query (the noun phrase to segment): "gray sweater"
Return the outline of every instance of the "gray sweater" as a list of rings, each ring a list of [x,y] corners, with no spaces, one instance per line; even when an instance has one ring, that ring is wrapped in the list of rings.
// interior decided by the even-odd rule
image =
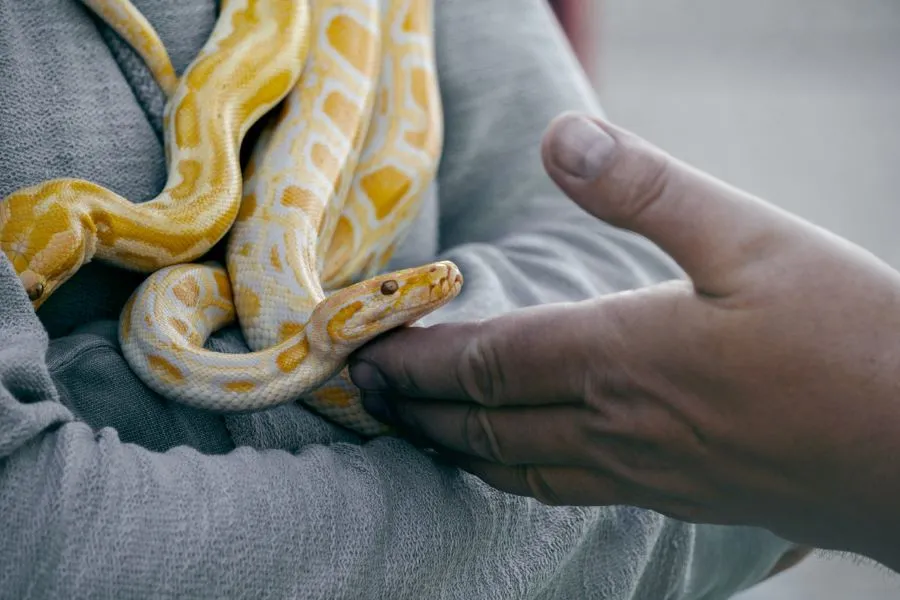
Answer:
[[[495,491],[465,473],[439,465],[400,439],[362,440],[293,404],[251,415],[224,417],[185,408],[156,397],[130,371],[115,342],[117,314],[141,277],[92,263],[58,291],[36,317],[7,260],[0,258],[0,598],[250,597],[255,598],[604,598],[608,599],[723,598],[761,578],[790,545],[761,530],[684,524],[648,511],[625,507],[591,508],[550,507]],[[542,0],[437,0],[437,45],[446,123],[446,146],[438,180],[415,229],[392,266],[414,265],[440,257],[455,260],[466,276],[460,299],[427,319],[427,323],[487,317],[536,303],[578,300],[681,276],[675,265],[645,240],[593,220],[560,195],[542,169],[538,152],[541,133],[550,119],[567,108],[600,113],[594,97]],[[160,123],[164,98],[139,59],[74,0],[0,0],[0,195],[57,175],[98,181],[138,202],[153,198],[166,179]],[[215,0],[133,0],[159,31],[180,73],[202,45],[215,22]],[[225,351],[245,351],[239,332],[232,328],[216,335],[210,346]]]

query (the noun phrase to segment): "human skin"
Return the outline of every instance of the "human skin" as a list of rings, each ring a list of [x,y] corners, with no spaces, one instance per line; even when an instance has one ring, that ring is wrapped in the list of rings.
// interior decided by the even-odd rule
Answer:
[[[650,238],[682,266],[687,278],[582,302],[532,307],[480,322],[404,328],[368,344],[353,357],[351,373],[371,412],[496,488],[551,504],[639,506],[690,522],[759,526],[802,545],[855,552],[900,571],[900,468],[895,461],[900,454],[900,274],[863,249],[683,163],[635,135],[596,119],[569,113],[552,122],[541,146],[545,168],[560,188],[581,207],[601,220]]]

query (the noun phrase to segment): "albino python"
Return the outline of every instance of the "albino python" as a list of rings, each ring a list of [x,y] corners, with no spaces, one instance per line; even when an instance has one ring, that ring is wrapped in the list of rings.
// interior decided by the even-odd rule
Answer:
[[[430,1],[392,0],[380,12],[378,0],[321,0],[313,5],[309,34],[309,54],[296,85],[288,92],[276,118],[267,124],[246,167],[242,204],[227,242],[227,271],[213,264],[171,266],[154,272],[136,291],[124,309],[119,330],[124,355],[138,375],[163,396],[198,407],[223,411],[243,411],[269,407],[303,397],[305,403],[323,415],[368,436],[388,431],[365,412],[343,366],[350,352],[382,332],[409,323],[445,304],[459,293],[463,279],[453,263],[441,262],[375,277],[371,274],[386,263],[392,246],[411,224],[419,199],[436,171],[441,143],[441,113],[433,56]],[[182,83],[171,83],[172,68],[156,34],[135,10],[123,10],[124,0],[85,0],[104,20],[117,19],[110,25],[143,56],[163,90],[174,89],[173,101]],[[251,350],[251,354],[218,354],[202,348],[211,333],[237,318]],[[277,17],[277,10],[256,12],[255,27],[298,28],[298,22]],[[320,273],[327,267],[325,284],[345,285],[366,275],[369,279],[326,294]],[[226,1],[217,29],[236,4]],[[167,132],[179,125],[177,118],[166,122]],[[249,2],[248,13],[266,2]]]

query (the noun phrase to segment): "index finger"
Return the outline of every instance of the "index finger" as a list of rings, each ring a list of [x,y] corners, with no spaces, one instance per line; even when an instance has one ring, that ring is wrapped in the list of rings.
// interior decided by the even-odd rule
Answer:
[[[532,307],[480,322],[447,324],[396,330],[364,346],[351,358],[350,373],[355,385],[366,391],[392,392],[411,397],[473,402],[485,406],[577,403],[583,400],[586,374],[602,358],[592,341],[602,320],[595,303],[583,302]]]

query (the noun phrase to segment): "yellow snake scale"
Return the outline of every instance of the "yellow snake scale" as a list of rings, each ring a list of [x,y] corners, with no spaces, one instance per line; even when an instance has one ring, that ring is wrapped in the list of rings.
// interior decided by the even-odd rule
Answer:
[[[349,353],[381,333],[412,323],[458,296],[463,279],[455,264],[445,261],[380,275],[400,237],[411,227],[423,193],[435,175],[442,145],[442,114],[434,60],[432,0],[224,0],[209,40],[179,79],[157,33],[128,0],[81,0],[136,50],[168,97],[164,118],[168,183],[157,198],[137,205],[98,185],[79,179],[51,180],[16,192],[0,203],[0,245],[13,264],[36,309],[91,258],[149,274],[122,310],[119,336],[124,355],[137,376],[164,397],[196,407],[225,412],[257,410],[299,399],[318,413],[367,436],[390,431],[366,413],[344,367]],[[212,333],[236,319],[252,352],[245,354],[218,354],[203,348]],[[240,148],[249,128],[266,117],[245,169],[240,166]],[[192,264],[227,234],[226,264]]]

